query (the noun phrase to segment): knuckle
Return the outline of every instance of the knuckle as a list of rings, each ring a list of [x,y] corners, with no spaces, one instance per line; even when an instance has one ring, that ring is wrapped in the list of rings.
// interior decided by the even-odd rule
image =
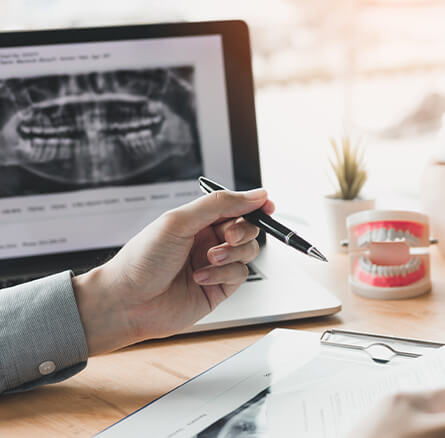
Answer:
[[[228,191],[224,190],[219,190],[221,191],[216,191],[211,194],[211,195],[216,202],[227,202],[231,197],[230,193]]]
[[[254,228],[255,228],[253,236],[253,239],[256,239],[258,236],[260,232],[260,229],[259,228],[255,226]]]
[[[258,236],[259,232],[259,228],[247,222],[245,222],[242,224],[242,228],[248,239],[251,240],[255,239]]]
[[[258,255],[260,251],[260,249],[259,244],[257,240],[253,240],[252,242],[254,254],[254,258],[256,258]]]
[[[209,269],[208,272],[208,279],[207,281],[211,284],[216,284],[220,283],[221,279],[221,274],[219,270],[220,269]]]
[[[160,217],[161,220],[163,225],[167,227],[167,228],[175,224],[176,218],[175,210],[171,210],[164,212]]]
[[[244,259],[248,262],[252,261],[254,259],[258,256],[259,252],[259,245],[257,241],[256,240],[252,240],[252,241],[245,245],[244,254]]]
[[[403,392],[399,392],[391,397],[390,399],[390,403],[393,405],[398,405],[406,403],[410,400],[410,395],[407,393]]]
[[[210,278],[212,282],[212,283],[217,284],[224,283],[226,279],[226,278],[229,274],[226,271],[223,266],[222,266],[211,270]]]
[[[184,219],[184,214],[179,208],[177,209],[173,209],[163,213],[161,216],[162,223],[164,227],[164,228],[173,230],[178,228],[182,223],[183,225],[185,218]]]
[[[239,264],[241,268],[241,277],[243,280],[244,281],[248,276],[248,274],[249,272],[247,267],[246,264],[242,263],[239,263]]]

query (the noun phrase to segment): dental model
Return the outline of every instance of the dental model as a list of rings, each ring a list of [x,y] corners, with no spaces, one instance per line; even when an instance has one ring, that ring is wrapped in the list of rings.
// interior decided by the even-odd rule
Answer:
[[[350,215],[347,219],[348,245],[351,262],[349,280],[351,288],[355,293],[369,298],[386,299],[398,299],[411,297],[427,293],[431,288],[429,255],[427,249],[430,244],[428,217],[421,213],[406,211],[374,210],[367,210]]]

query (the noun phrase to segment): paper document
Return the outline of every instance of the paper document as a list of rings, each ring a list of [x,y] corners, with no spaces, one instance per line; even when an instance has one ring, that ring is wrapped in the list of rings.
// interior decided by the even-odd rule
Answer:
[[[302,393],[282,393],[271,394],[268,409],[273,422],[274,436],[285,436],[285,432],[292,432],[292,436],[311,437],[345,437],[353,426],[362,418],[384,397],[402,391],[432,390],[441,388],[445,388],[445,347],[397,368],[390,369],[386,372],[370,379],[362,379],[360,384],[352,375],[353,385],[337,384],[332,384],[318,391],[306,391]],[[285,430],[280,426],[285,424]]]
[[[276,329],[259,341],[163,397],[112,426],[100,434],[101,438],[142,436],[146,433],[161,438],[276,438],[292,436],[314,438],[331,438],[343,437],[354,424],[374,406],[381,397],[399,390],[425,389],[445,386],[445,350],[438,350],[419,359],[398,357],[385,365],[374,363],[365,352],[320,345],[320,334],[291,330]]]

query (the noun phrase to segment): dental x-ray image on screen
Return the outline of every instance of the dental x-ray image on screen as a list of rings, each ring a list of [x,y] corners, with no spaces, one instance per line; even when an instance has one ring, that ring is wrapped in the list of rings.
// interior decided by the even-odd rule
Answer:
[[[0,80],[0,197],[60,192],[116,185],[131,185],[194,179],[203,172],[196,112],[193,65],[183,67],[121,70],[72,74],[59,74],[22,78],[14,77]]]

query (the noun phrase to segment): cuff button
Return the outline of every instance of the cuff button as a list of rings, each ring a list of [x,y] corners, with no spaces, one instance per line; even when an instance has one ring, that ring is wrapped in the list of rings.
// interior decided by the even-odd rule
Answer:
[[[50,374],[55,371],[56,367],[54,362],[52,361],[45,361],[40,364],[38,369],[41,375],[46,375]]]

